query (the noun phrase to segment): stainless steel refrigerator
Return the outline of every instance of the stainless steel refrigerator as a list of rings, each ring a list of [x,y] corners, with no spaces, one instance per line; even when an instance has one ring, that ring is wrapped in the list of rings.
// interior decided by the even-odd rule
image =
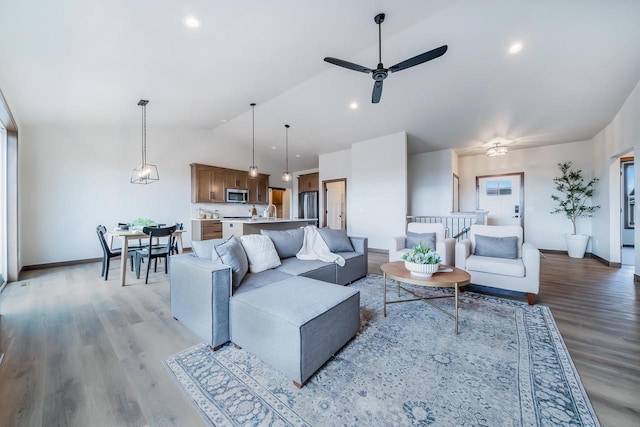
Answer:
[[[319,222],[319,195],[318,191],[309,191],[300,193],[299,192],[298,211],[298,218],[305,219],[309,218],[313,218],[317,219],[316,226],[318,226]]]

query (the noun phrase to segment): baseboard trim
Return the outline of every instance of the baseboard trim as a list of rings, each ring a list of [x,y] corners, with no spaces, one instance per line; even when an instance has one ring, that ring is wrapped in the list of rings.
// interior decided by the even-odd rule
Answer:
[[[614,268],[621,268],[622,264],[618,262],[611,262],[599,256],[589,252],[585,252],[585,258],[592,258],[601,263],[609,267]],[[568,257],[568,252],[565,250],[541,249],[539,250],[544,254],[552,254],[567,255]]]
[[[20,272],[26,271],[43,269],[61,267],[83,264],[98,262],[102,261],[101,257],[97,258],[93,258],[67,261],[41,264],[38,264],[23,266]],[[192,252],[192,249],[190,248],[184,248],[184,253]]]
[[[368,251],[373,253],[388,254],[389,252],[389,251],[384,249],[368,248]]]

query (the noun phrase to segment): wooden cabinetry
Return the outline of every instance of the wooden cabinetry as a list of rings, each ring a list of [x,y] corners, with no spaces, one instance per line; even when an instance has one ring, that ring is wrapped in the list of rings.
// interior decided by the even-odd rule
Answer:
[[[192,240],[207,240],[211,239],[222,238],[222,224],[220,221],[204,220],[192,220]]]
[[[249,203],[256,204],[268,204],[268,195],[269,175],[265,174],[259,174],[258,178],[248,179],[249,187],[249,195],[248,197]]]
[[[191,186],[192,192],[191,197],[191,201],[197,203],[221,203],[225,202],[225,193],[224,184],[225,178],[224,169],[206,165],[191,164]]]
[[[243,171],[231,169],[225,169],[225,188],[242,189],[248,189],[248,171]]]
[[[298,184],[298,192],[313,191],[319,191],[319,173],[313,173],[309,174],[301,175],[300,174]]]
[[[268,204],[268,195],[269,175],[265,174],[260,174],[256,179],[249,179],[247,171],[223,168],[214,166],[199,164],[191,164],[191,201],[194,203],[226,203],[226,188],[249,190],[248,202],[255,204]]]

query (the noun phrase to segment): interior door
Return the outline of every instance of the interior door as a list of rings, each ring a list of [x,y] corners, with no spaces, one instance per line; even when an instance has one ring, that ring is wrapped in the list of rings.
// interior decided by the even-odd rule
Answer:
[[[325,225],[332,229],[346,229],[346,180],[324,181],[325,197],[325,216],[324,221]]]
[[[477,209],[488,211],[487,218],[487,224],[492,225],[518,225],[524,227],[524,172],[518,173],[483,176],[476,176],[476,196],[477,201],[476,205]]]

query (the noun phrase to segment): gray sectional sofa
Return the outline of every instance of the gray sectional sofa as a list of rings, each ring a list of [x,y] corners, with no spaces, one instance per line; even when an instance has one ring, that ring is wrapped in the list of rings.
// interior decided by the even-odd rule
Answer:
[[[255,273],[249,272],[238,280],[237,245],[232,259],[219,257],[220,248],[233,243],[218,239],[193,243],[194,252],[170,257],[170,305],[172,315],[216,350],[229,341],[253,354],[291,378],[296,386],[301,387],[314,372],[357,333],[359,326],[359,291],[343,286],[366,275],[368,266],[368,242],[366,238],[348,237],[349,248],[338,245],[337,249],[353,249],[335,252],[346,260],[342,267],[335,263],[316,260],[301,260],[295,257],[298,237],[293,239],[285,232],[269,232],[278,254],[280,265]]]

